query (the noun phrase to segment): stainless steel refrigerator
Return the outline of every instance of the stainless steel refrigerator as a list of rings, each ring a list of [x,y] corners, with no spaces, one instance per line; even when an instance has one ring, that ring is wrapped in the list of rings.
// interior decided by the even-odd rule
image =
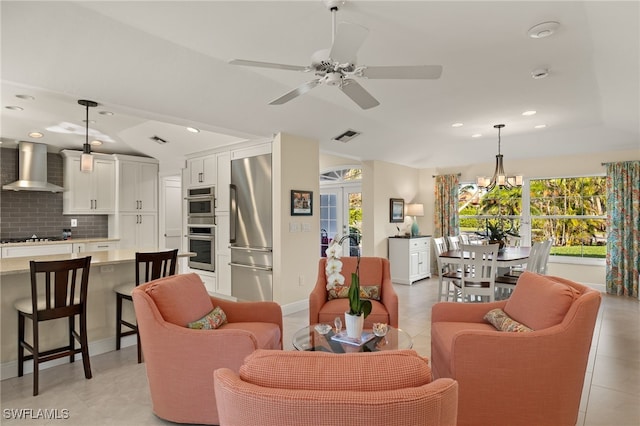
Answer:
[[[230,209],[231,284],[232,296],[244,301],[273,301],[272,278],[273,257],[272,252],[272,170],[271,153],[231,161]]]

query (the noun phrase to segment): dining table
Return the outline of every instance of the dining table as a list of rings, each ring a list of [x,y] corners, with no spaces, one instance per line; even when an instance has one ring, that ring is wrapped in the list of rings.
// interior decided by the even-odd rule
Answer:
[[[497,268],[508,268],[517,265],[525,264],[529,257],[531,249],[530,247],[506,247],[498,253],[496,261]],[[456,264],[462,264],[462,256],[463,250],[459,249],[460,250],[451,250],[443,252],[440,256],[445,263]]]

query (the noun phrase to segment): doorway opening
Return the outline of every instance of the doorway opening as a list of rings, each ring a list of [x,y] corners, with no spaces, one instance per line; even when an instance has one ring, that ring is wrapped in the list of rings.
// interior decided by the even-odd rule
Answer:
[[[361,248],[363,217],[362,210],[361,169],[357,166],[341,166],[321,173],[320,178],[320,226],[321,230],[320,241],[320,255],[326,258],[326,250],[331,241],[346,235],[351,236],[343,242],[343,255],[357,256]]]

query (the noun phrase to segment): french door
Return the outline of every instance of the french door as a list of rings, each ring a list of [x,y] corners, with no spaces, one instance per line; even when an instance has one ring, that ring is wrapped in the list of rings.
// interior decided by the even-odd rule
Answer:
[[[346,235],[351,236],[343,241],[343,256],[357,256],[362,236],[362,201],[361,184],[353,184],[331,185],[321,186],[320,203],[320,225],[321,229],[320,244],[321,257],[326,257],[325,251],[331,241],[335,238],[340,238]]]

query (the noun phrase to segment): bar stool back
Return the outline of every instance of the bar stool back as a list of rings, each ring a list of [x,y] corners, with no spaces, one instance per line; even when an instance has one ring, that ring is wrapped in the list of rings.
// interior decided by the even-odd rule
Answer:
[[[87,334],[86,309],[87,293],[91,256],[68,260],[38,262],[30,261],[31,287],[31,297],[15,301],[14,306],[18,312],[18,376],[24,376],[24,361],[33,360],[33,396],[38,395],[39,389],[38,377],[40,363],[68,356],[72,364],[75,360],[75,355],[81,352],[85,376],[88,380],[92,378],[89,356]],[[39,323],[60,318],[68,318],[69,341],[67,345],[44,351],[40,351],[39,344]],[[25,340],[25,318],[31,319],[33,333],[31,345]],[[79,332],[75,330],[75,317],[79,316]],[[80,343],[80,348],[75,348],[75,339]],[[31,354],[25,356],[25,349]]]
[[[123,300],[127,300],[132,301],[131,294],[134,288],[141,284],[160,278],[176,274],[177,250],[173,250],[158,252],[136,252],[135,275],[135,283],[128,283],[114,288],[117,297],[116,304],[116,350],[120,350],[122,337],[135,334],[137,335],[138,364],[142,362],[142,354],[137,325],[123,319],[122,312]],[[126,331],[122,331],[123,326],[130,329]]]

